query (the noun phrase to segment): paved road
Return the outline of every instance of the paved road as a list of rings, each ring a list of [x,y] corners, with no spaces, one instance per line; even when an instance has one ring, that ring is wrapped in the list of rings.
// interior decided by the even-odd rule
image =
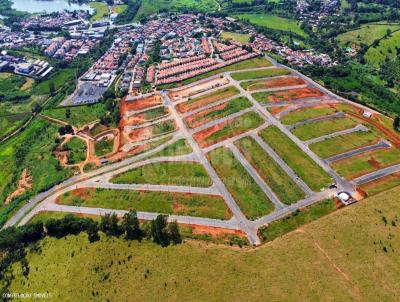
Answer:
[[[352,180],[353,183],[357,185],[361,185],[370,182],[395,173],[400,172],[400,164],[396,164],[398,165],[395,165],[378,170],[365,175],[364,175]]]
[[[360,154],[377,150],[391,147],[391,144],[385,140],[381,139],[378,143],[371,145],[352,150],[351,150],[347,152],[336,155],[325,159],[326,163],[331,163],[340,160],[355,156]]]
[[[336,112],[336,113],[328,115],[318,117],[309,119],[290,125],[289,125],[286,127],[290,130],[304,125],[307,124],[323,121],[328,120],[333,120],[342,118],[346,116],[347,115],[343,112]]]
[[[266,184],[258,173],[244,157],[236,146],[232,144],[229,144],[228,147],[231,150],[235,157],[242,165],[250,175],[255,181],[259,187],[263,190],[264,193],[275,206],[278,209],[285,207],[285,206],[267,184]]]
[[[287,175],[292,178],[293,182],[294,180],[298,186],[304,191],[307,196],[310,196],[314,194],[314,193],[302,179],[283,161],[270,146],[261,139],[258,135],[252,133],[251,137],[263,148],[266,153],[268,153],[271,158],[285,171]]]
[[[353,133],[354,132],[360,132],[358,131],[368,132],[369,130],[367,127],[362,124],[359,124],[354,127],[349,129],[347,129],[340,131],[335,132],[325,135],[312,139],[309,140],[304,142],[306,145],[309,145],[324,141],[338,136],[342,136]]]

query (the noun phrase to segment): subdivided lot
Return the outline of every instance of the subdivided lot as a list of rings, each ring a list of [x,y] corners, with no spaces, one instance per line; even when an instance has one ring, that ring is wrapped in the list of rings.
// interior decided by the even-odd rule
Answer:
[[[124,117],[123,118],[120,125],[123,126],[128,125],[126,124],[133,125],[139,125],[143,123],[159,119],[168,115],[168,110],[165,106],[162,106],[151,109],[150,109],[144,112],[132,115],[128,118]]]
[[[278,77],[280,78],[276,78],[261,80],[250,81],[242,82],[240,85],[245,89],[249,91],[253,91],[258,90],[275,88],[286,87],[302,85],[305,85],[306,83],[303,79],[296,77]]]
[[[370,182],[359,187],[362,190],[369,196],[375,195],[384,191],[386,191],[398,186],[400,186],[400,173],[395,173],[382,178],[375,181]]]
[[[64,151],[68,151],[68,164],[76,164],[81,162],[85,160],[86,158],[87,152],[87,148],[86,143],[82,140],[76,137],[74,137],[62,146]]]
[[[230,87],[223,88],[203,95],[192,99],[190,97],[187,102],[181,103],[176,106],[177,110],[182,113],[188,112],[202,107],[212,103],[214,103],[233,96],[239,94],[239,90],[233,86],[228,86]]]
[[[104,156],[112,152],[113,150],[114,143],[114,139],[110,139],[107,137],[105,137],[95,142],[95,152],[96,156],[100,156],[98,157]]]
[[[224,147],[220,147],[208,153],[207,155],[212,165],[230,193],[231,193],[236,202],[248,219],[254,220],[269,213],[275,209],[273,204],[254,180],[236,158],[230,150]]]
[[[312,190],[317,191],[330,185],[332,181],[331,177],[304,152],[298,146],[276,127],[268,127],[260,132],[260,135],[266,143],[270,145],[274,150]]]
[[[231,215],[222,198],[218,196],[214,196],[198,194],[177,193],[163,192],[136,191],[128,190],[98,189],[89,188],[85,189],[80,189],[68,192],[58,198],[57,202],[64,205],[105,208],[120,210],[128,210],[133,209],[138,211],[153,212],[167,214],[185,215],[219,219],[229,219]]]
[[[239,80],[259,79],[257,78],[272,77],[277,76],[286,75],[290,74],[290,71],[286,69],[282,68],[273,68],[269,69],[253,70],[251,71],[239,72],[231,74],[231,77],[236,80],[241,81]]]
[[[400,162],[400,150],[392,148],[387,150],[379,150],[359,155],[332,163],[332,168],[336,171],[342,176],[346,178],[352,178],[372,172],[372,171],[380,169]]]
[[[297,127],[292,129],[292,133],[300,139],[304,141],[319,137],[336,132],[355,127],[359,122],[352,118],[336,118],[338,119],[325,120],[314,122],[308,123]]]
[[[243,97],[239,97],[230,101],[210,108],[194,114],[189,116],[185,118],[185,121],[190,128],[195,128],[207,123],[208,122],[222,118],[250,107],[253,105],[247,98]]]
[[[286,204],[294,203],[305,197],[305,193],[301,189],[295,182],[279,165],[274,159],[270,157],[254,139],[249,137],[246,137],[234,142],[244,156],[257,171],[264,181],[272,190],[276,194],[280,201]]]
[[[327,158],[339,154],[368,145],[370,145],[378,142],[379,138],[376,132],[371,130],[367,131],[357,131],[349,134],[337,136],[314,144],[310,145],[310,149],[319,156],[323,158]]]
[[[139,128],[131,131],[129,133],[129,137],[134,141],[140,141],[148,139],[154,136],[157,136],[167,134],[172,132],[176,130],[175,122],[172,120],[165,120],[167,121],[160,122],[151,126]]]
[[[325,106],[320,106],[322,107],[318,107],[299,109],[295,110],[287,114],[283,117],[282,117],[281,121],[283,124],[290,125],[307,120],[327,115],[335,114],[338,110],[333,107]]]
[[[259,127],[263,122],[262,118],[258,114],[254,112],[248,112],[238,117],[216,125],[206,129],[198,132],[194,134],[194,137],[201,147],[206,147],[217,143],[224,140],[235,136],[245,132],[252,129]]]
[[[129,101],[123,100],[121,103],[121,112],[123,113],[127,111],[135,111],[142,110],[162,104],[162,97],[157,95],[156,96],[152,96],[136,100]]]
[[[176,156],[178,156],[192,153],[193,151],[191,147],[186,139],[179,139],[179,140],[172,144],[164,148],[164,149],[157,153],[151,156],[152,157]]]
[[[87,105],[83,106],[63,107],[51,109],[47,109],[42,112],[42,114],[60,120],[64,121],[74,126],[79,127],[92,122],[99,119],[105,115],[107,111],[105,104],[101,103],[97,103],[99,104]]]
[[[183,186],[204,187],[208,187],[212,185],[212,181],[208,175],[205,169],[201,164],[194,162],[161,162],[157,163],[153,163],[138,167],[118,175],[112,179],[112,183],[125,184],[149,184],[172,185]]]
[[[283,91],[269,92],[262,92],[254,93],[253,96],[258,102],[263,103],[271,103],[276,102],[291,101],[300,99],[316,97],[320,97],[324,95],[320,90],[313,88],[305,87],[307,88],[296,89],[292,89]]]
[[[320,201],[314,204],[299,210],[281,219],[275,221],[269,224],[265,227],[260,228],[260,233],[264,241],[271,241],[288,233],[295,230],[301,226],[305,224],[309,223],[335,211],[336,209],[336,203],[334,199],[328,199],[326,200]]]

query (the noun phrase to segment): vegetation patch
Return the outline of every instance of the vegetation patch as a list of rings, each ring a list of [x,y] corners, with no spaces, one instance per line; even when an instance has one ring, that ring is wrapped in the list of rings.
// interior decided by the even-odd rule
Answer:
[[[314,108],[298,109],[287,114],[283,117],[282,116],[281,121],[283,124],[290,125],[307,120],[327,115],[330,115],[335,113],[338,111],[333,107],[316,107]]]
[[[245,97],[239,97],[230,101],[210,108],[186,117],[185,120],[187,124],[190,128],[195,128],[212,121],[225,117],[243,110],[252,106],[252,103]]]
[[[160,162],[158,163],[153,163],[144,165],[133,169],[113,177],[112,182],[122,184],[149,184],[172,185],[184,186],[203,187],[208,187],[212,185],[212,181],[204,168],[201,164],[193,162]]]
[[[216,149],[209,152],[208,157],[217,173],[245,215],[249,219],[254,220],[262,216],[266,215],[274,210],[274,206],[259,186],[235,157],[229,149],[222,147]]]
[[[274,159],[270,157],[254,139],[249,137],[245,137],[235,142],[235,144],[240,150],[245,157],[257,171],[264,181],[272,190],[276,194],[280,201],[286,204],[292,204],[305,197],[305,194],[292,178],[290,178]]]
[[[263,69],[251,71],[241,72],[232,73],[231,76],[234,79],[238,81],[245,80],[263,78],[278,76],[286,75],[290,74],[290,71],[286,69],[282,68],[273,68],[269,69]]]
[[[371,129],[368,131],[358,131],[348,134],[337,136],[314,144],[310,145],[310,149],[319,156],[323,158],[326,158],[349,151],[353,149],[359,148],[364,146],[373,144],[377,142],[380,136],[374,131]]]
[[[108,17],[109,13],[109,8],[107,4],[103,2],[90,2],[89,5],[93,8],[95,12],[94,13],[91,17],[90,20],[93,21],[97,21],[102,20]]]
[[[233,96],[239,94],[239,90],[233,86],[228,86],[230,87],[223,88],[192,99],[191,98],[186,102],[181,103],[176,106],[179,112],[183,113],[191,111],[200,108],[209,104],[214,103]]]
[[[318,191],[325,187],[328,187],[332,182],[331,177],[304,152],[291,140],[277,128],[273,126],[265,129],[260,132],[260,135],[268,145],[270,145],[274,150],[312,190]]]
[[[240,33],[223,31],[221,34],[221,38],[225,40],[232,40],[238,42],[242,44],[246,44],[249,43],[250,35],[248,34],[242,34]]]
[[[58,203],[65,205],[106,208],[121,210],[125,210],[134,209],[138,211],[153,212],[167,214],[186,215],[190,216],[211,218],[218,219],[229,219],[231,215],[228,210],[223,199],[218,196],[214,196],[197,194],[158,192],[143,191],[121,190],[101,189],[98,188],[94,189],[81,189],[66,193],[58,198]]]
[[[355,127],[359,123],[355,119],[349,118],[338,118],[336,119],[324,120],[305,124],[292,129],[292,133],[300,139],[304,141],[323,136],[329,134]]]
[[[186,139],[179,139],[179,140],[172,144],[164,148],[164,149],[157,153],[151,156],[152,157],[158,157],[177,156],[184,155],[192,153],[193,151]]]
[[[312,205],[302,209],[298,210],[291,214],[281,219],[268,224],[268,226],[260,228],[260,233],[264,241],[271,241],[288,233],[295,230],[301,226],[305,224],[309,223],[335,211],[336,209],[336,203],[334,199],[328,199],[316,203]]]
[[[110,139],[108,136],[104,136],[95,142],[95,152],[96,156],[101,157],[111,153],[113,150],[114,143],[114,139]]]
[[[241,83],[240,86],[249,91],[261,90],[266,89],[285,87],[304,85],[306,84],[304,80],[300,78],[296,77],[282,77],[278,78],[275,78],[262,80],[246,81]]]
[[[229,138],[243,133],[247,131],[258,127],[262,125],[263,120],[257,113],[253,112],[248,112],[238,117],[216,125],[204,130],[198,132],[194,134],[194,137],[201,147],[206,147],[212,145]]]
[[[63,151],[68,151],[68,164],[76,164],[86,160],[87,152],[87,147],[85,142],[80,139],[76,137],[73,137],[73,138],[63,145]]]

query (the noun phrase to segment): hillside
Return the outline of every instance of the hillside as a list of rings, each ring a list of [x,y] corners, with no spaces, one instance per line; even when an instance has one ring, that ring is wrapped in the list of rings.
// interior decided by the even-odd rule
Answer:
[[[196,301],[200,300],[229,301],[307,301],[311,300],[340,301],[358,300],[367,301],[394,301],[399,299],[400,265],[400,243],[397,239],[400,235],[398,216],[400,209],[399,199],[400,186],[391,190],[367,199],[303,227],[297,231],[254,250],[241,250],[236,248],[209,246],[204,243],[194,242],[163,248],[147,242],[130,244],[121,239],[103,238],[100,242],[89,244],[85,234],[77,237],[73,236],[60,240],[49,238],[41,242],[41,252],[28,252],[30,272],[27,278],[22,276],[19,263],[14,266],[15,278],[10,288],[10,292],[42,292],[44,288],[52,294],[53,300],[68,301],[73,296],[75,300],[127,301],[183,301]]]

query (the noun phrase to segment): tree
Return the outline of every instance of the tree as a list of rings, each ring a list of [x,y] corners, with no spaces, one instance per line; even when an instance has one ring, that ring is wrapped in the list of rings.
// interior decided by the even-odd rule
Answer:
[[[64,127],[60,127],[58,131],[61,136],[66,134],[65,129]]]
[[[65,115],[66,119],[69,119],[71,115],[71,111],[68,107],[65,112]]]
[[[34,104],[33,102],[32,109],[32,113],[40,113],[40,112],[42,109],[42,107],[40,106],[41,105],[35,102]]]
[[[100,230],[109,236],[117,236],[121,235],[122,231],[122,229],[118,223],[118,219],[116,214],[114,213],[112,214],[107,214],[101,218],[100,226]]]
[[[181,234],[180,233],[178,224],[175,220],[168,225],[168,227],[169,239],[171,240],[173,244],[178,244],[182,242]]]
[[[400,117],[398,114],[394,120],[393,126],[395,130],[400,132]]]
[[[158,215],[155,220],[152,220],[151,223],[150,231],[150,235],[153,241],[154,242],[164,247],[169,245],[170,241],[169,239],[169,235],[166,229],[167,223],[167,216],[163,215]]]
[[[122,227],[125,233],[125,238],[129,240],[141,240],[143,233],[141,229],[140,228],[139,220],[138,220],[136,211],[132,210],[131,209],[128,213],[124,214],[122,223]]]
[[[97,223],[93,222],[90,222],[87,228],[88,239],[90,243],[100,240],[100,237],[98,233],[98,227]]]
[[[73,132],[73,129],[71,125],[67,125],[63,128],[65,129],[65,133],[69,134],[73,134],[74,130]]]
[[[49,91],[51,96],[54,96],[55,94],[55,90],[56,92],[55,87],[55,85],[53,81],[49,81],[48,86],[49,84]]]

